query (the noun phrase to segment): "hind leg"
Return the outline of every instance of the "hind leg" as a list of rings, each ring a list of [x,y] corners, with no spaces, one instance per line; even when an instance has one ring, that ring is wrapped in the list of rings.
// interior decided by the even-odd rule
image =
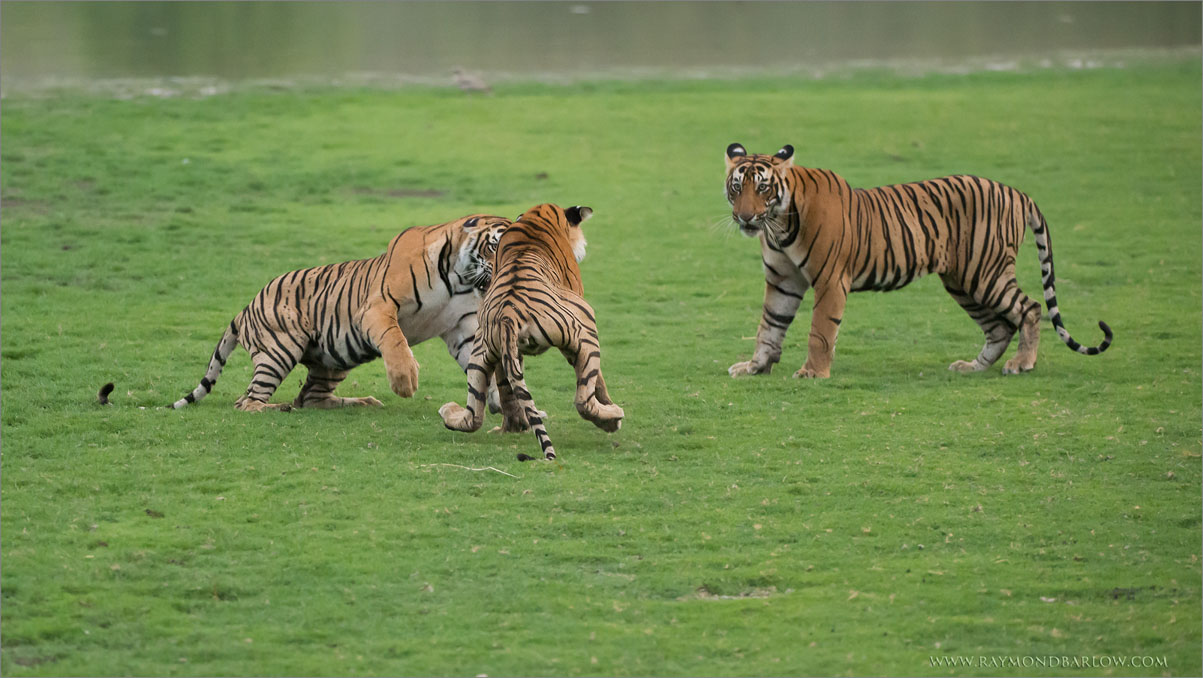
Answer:
[[[1020,336],[1017,354],[1004,365],[1003,374],[1017,374],[1032,370],[1036,363],[1039,333],[1040,304],[1023,293],[1018,286],[1014,271],[1014,260],[1008,260],[992,284],[974,295],[979,304],[994,312],[997,322],[1008,329],[1012,335],[1018,330]],[[999,354],[1007,347],[1005,343],[1000,349]]]
[[[599,371],[597,376],[595,394],[596,399],[601,403],[606,404],[614,404],[610,397],[603,377],[600,371]]]
[[[1003,374],[1010,375],[1031,371],[1036,364],[1039,341],[1039,323],[1041,315],[1040,303],[1024,295],[1013,278],[1005,287],[1004,293],[1000,298],[999,313],[1018,328],[1019,336],[1018,349],[1015,357],[1004,364]]]
[[[503,357],[501,359],[510,361],[504,367],[504,372],[508,377],[508,387],[512,392],[514,399],[523,409],[526,421],[533,431],[546,459],[551,460],[556,458],[556,453],[546,430],[543,420],[545,414],[538,410],[525,383],[520,355],[513,358]],[[520,460],[525,459],[524,455],[519,455]]]
[[[515,396],[508,379],[504,373],[500,361],[494,370],[493,384],[496,388],[496,393],[499,403],[495,411],[501,412],[505,418],[502,426],[493,428],[492,432],[524,432],[530,430],[530,425],[528,421],[524,407]],[[546,420],[547,415],[546,411],[536,409],[537,416],[542,420]],[[490,400],[489,408],[494,409],[491,400],[495,394],[491,389],[489,395]],[[522,357],[520,353],[517,360],[520,369],[522,366]]]
[[[997,361],[1010,343],[1015,331],[1015,325],[998,315],[994,310],[983,305],[973,298],[945,279],[945,288],[949,293],[981,327],[986,337],[986,342],[976,358],[971,361],[959,360],[949,365],[949,370],[966,373],[986,370]]]
[[[530,429],[525,410],[516,398],[509,382],[499,362],[494,369],[494,384],[496,385],[499,402],[499,408],[504,418],[502,426],[498,429],[502,432],[524,432]]]
[[[1004,375],[1019,374],[1034,369],[1037,357],[1037,351],[1039,343],[1039,323],[1040,315],[1038,305],[1037,310],[1025,316],[1020,327],[1020,337],[1018,351],[1015,357],[1005,363],[1003,370]]]
[[[298,362],[300,356],[289,353],[285,348],[278,346],[270,351],[256,351],[252,353],[252,362],[255,368],[251,383],[245,394],[236,401],[235,407],[241,411],[254,412],[270,409],[291,410],[291,404],[272,404],[267,402],[283,380]]]
[[[575,404],[580,416],[606,431],[613,432],[619,429],[625,414],[622,408],[610,401],[600,370],[600,349],[595,330],[587,328],[581,332],[581,339],[575,349],[569,348],[562,349],[563,356],[574,366],[577,377],[577,387]]]
[[[476,312],[464,315],[453,328],[441,336],[450,353],[462,369],[466,372],[470,363],[474,349],[475,334],[478,324]],[[487,401],[489,412],[496,413],[501,411],[500,398],[496,379],[488,386]]]
[[[322,409],[331,409],[349,406],[382,406],[381,402],[373,397],[340,397],[333,395],[334,388],[345,379],[349,372],[332,370],[321,365],[310,365],[307,380],[293,403],[293,407],[298,407]]]
[[[454,402],[447,402],[437,410],[447,429],[469,432],[477,431],[483,423],[486,393],[490,376],[496,366],[496,359],[488,354],[482,341],[478,341],[467,369],[467,407],[462,407]]]

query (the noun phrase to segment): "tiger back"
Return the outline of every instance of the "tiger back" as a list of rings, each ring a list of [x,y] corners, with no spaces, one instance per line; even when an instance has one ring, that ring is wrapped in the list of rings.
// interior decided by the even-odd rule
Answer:
[[[1066,331],[1056,302],[1051,244],[1047,223],[1031,197],[1009,186],[976,176],[961,175],[868,189],[853,188],[835,172],[793,165],[793,147],[788,145],[773,155],[749,155],[741,144],[731,144],[726,151],[726,192],[733,218],[743,235],[760,239],[766,283],[763,309],[752,359],[730,366],[730,376],[768,373],[779,359],[785,335],[806,292],[814,287],[814,302],[806,362],[794,377],[828,378],[849,292],[897,290],[925,274],[939,274],[946,290],[981,327],[987,341],[975,359],[954,361],[948,368],[962,373],[985,370],[998,360],[1018,332],[1018,354],[1004,365],[1004,374],[1018,374],[1035,368],[1039,338],[1040,304],[1018,289],[1014,263],[1027,227],[1035,234],[1046,304],[1057,334],[1070,349],[1089,356],[1101,353],[1112,343],[1111,329],[1100,321],[1105,340],[1097,347],[1082,346]]]
[[[581,417],[610,432],[618,430],[626,413],[610,399],[600,367],[600,347],[593,309],[585,302],[578,263],[585,255],[585,240],[580,224],[593,214],[589,207],[571,207],[566,210],[548,203],[529,209],[503,234],[495,256],[495,278],[482,302],[474,352],[468,371],[467,409],[451,401],[438,410],[448,429],[473,432],[483,424],[483,387],[491,375],[497,383],[505,432],[533,429],[546,460],[557,457],[539,412],[525,383],[522,356],[539,354],[555,346],[574,368],[577,378],[575,405]],[[519,460],[531,458],[523,454]]]

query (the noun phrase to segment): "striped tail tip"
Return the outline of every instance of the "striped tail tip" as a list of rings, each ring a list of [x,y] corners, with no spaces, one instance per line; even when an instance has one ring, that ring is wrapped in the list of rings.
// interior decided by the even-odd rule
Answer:
[[[1104,334],[1104,339],[1099,346],[1088,349],[1087,354],[1090,355],[1096,355],[1102,353],[1111,345],[1113,338],[1113,333],[1110,327],[1103,321],[1099,321],[1098,325]]]
[[[172,404],[172,409],[180,409],[196,401],[197,399],[195,392],[189,394]]]
[[[108,382],[100,388],[97,394],[97,400],[100,405],[109,405],[110,403],[108,396],[112,393],[115,388],[115,384],[112,382]]]

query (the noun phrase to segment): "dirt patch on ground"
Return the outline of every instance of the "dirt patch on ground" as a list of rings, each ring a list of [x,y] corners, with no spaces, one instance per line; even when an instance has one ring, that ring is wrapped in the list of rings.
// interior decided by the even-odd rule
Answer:
[[[415,197],[428,198],[436,198],[446,195],[446,191],[435,189],[403,188],[387,189],[375,189],[364,187],[355,187],[352,192],[359,195],[371,195],[384,196],[396,198],[411,198]]]
[[[754,588],[731,595],[714,594],[705,586],[701,586],[692,593],[676,598],[680,601],[695,600],[728,600],[751,599],[762,599],[790,592],[789,588],[783,592],[772,586],[765,588]]]
[[[20,198],[10,197],[0,197],[0,209],[25,209],[44,214],[48,212],[50,207],[49,203],[43,201],[31,200],[25,200]]]
[[[46,656],[27,656],[29,657],[15,656],[12,659],[13,663],[23,667],[33,667],[42,664],[56,661],[59,657],[52,655]]]

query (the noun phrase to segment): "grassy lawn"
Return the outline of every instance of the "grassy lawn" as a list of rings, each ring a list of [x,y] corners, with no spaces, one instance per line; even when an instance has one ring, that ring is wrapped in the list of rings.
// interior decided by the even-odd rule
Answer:
[[[475,675],[845,675],[1199,675],[1201,668],[1201,73],[1198,61],[1098,70],[898,78],[870,72],[842,79],[503,85],[489,98],[436,88],[245,90],[204,98],[5,95],[2,125],[2,665],[3,675]],[[598,318],[607,383],[628,418],[611,436],[575,416],[572,371],[558,356],[528,359],[526,377],[562,459],[519,465],[517,452],[537,453],[534,437],[444,430],[436,408],[466,395],[463,375],[437,339],[416,347],[422,385],[413,400],[392,396],[380,362],[357,368],[339,393],[380,397],[383,409],[244,414],[230,407],[251,379],[248,354],[237,351],[208,400],[182,411],[160,409],[194,388],[225,325],[271,277],[297,268],[378,254],[398,230],[482,211],[510,216],[542,201],[593,206],[583,281]],[[793,143],[798,164],[831,168],[859,187],[968,172],[1028,191],[1049,220],[1064,322],[1082,343],[1097,344],[1100,318],[1115,328],[1115,346],[1098,358],[1071,353],[1045,322],[1037,371],[1021,376],[951,374],[945,367],[980,350],[982,333],[932,277],[895,293],[850,296],[830,381],[791,380],[804,361],[809,314],[800,314],[773,375],[732,381],[725,368],[751,354],[764,286],[757,243],[736,234],[722,193],[724,148],[735,140],[760,153]],[[975,657],[1154,657],[1152,667],[944,666],[932,662]],[[1021,286],[1041,297],[1034,239],[1029,234],[1018,265]],[[274,399],[291,401],[305,375],[297,369]],[[97,406],[95,391],[114,380],[113,407]]]

